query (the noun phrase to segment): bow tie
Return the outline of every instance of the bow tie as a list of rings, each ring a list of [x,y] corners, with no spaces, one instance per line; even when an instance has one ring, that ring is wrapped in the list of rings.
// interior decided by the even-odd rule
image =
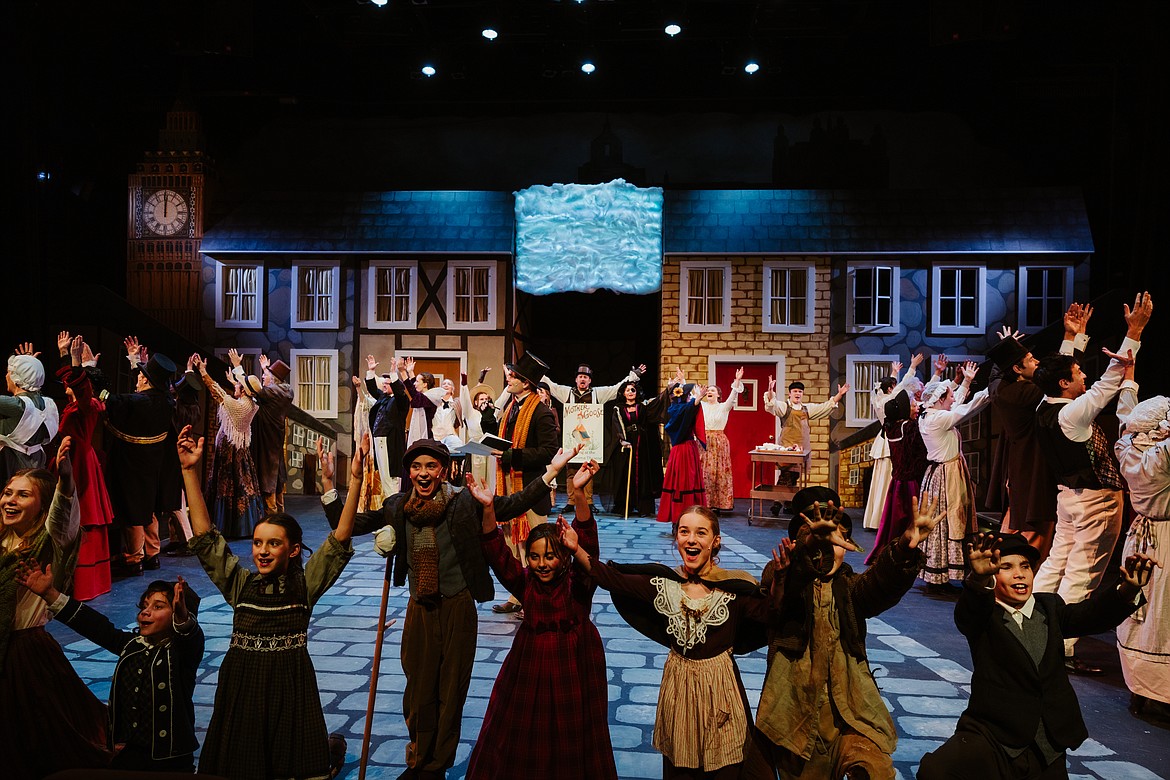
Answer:
[[[450,403],[447,401],[443,401],[443,407],[441,408],[446,409],[450,408]]]

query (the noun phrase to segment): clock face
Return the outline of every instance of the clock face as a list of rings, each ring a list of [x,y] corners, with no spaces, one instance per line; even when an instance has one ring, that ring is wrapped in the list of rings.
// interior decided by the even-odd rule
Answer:
[[[146,228],[157,235],[164,236],[172,236],[177,234],[186,224],[188,220],[188,205],[185,199],[177,192],[167,189],[162,189],[154,192],[146,198],[143,211],[143,218]]]

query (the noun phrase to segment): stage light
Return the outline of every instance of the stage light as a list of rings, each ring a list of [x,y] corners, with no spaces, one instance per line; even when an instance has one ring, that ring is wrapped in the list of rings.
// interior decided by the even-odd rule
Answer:
[[[498,36],[498,32],[494,29],[490,27],[482,29],[481,33],[482,37],[483,37],[489,41],[494,41]]]
[[[664,31],[668,36],[673,37],[681,33],[682,29],[678,24],[674,23],[669,23],[664,29]]]
[[[371,3],[379,8],[387,6],[389,0],[370,0]]]
[[[751,75],[759,71],[760,67],[758,63],[751,59],[744,67],[744,71],[749,75]]]
[[[45,182],[51,180],[51,173],[45,170],[37,171],[36,177],[38,181]]]
[[[432,77],[436,74],[436,70],[433,66],[429,65],[424,65],[421,70],[422,74],[428,77]]]
[[[587,61],[581,64],[581,71],[587,75],[594,73],[596,69],[592,62]]]

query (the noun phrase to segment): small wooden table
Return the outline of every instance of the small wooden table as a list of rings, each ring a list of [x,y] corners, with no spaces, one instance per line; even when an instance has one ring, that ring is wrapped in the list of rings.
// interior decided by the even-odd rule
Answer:
[[[753,519],[764,518],[764,503],[790,500],[801,489],[807,486],[807,473],[806,454],[802,452],[774,450],[762,450],[754,449],[749,452],[752,467],[748,523],[752,524]],[[779,466],[797,466],[799,475],[796,486],[769,484],[762,484],[758,478],[759,464],[769,463]]]

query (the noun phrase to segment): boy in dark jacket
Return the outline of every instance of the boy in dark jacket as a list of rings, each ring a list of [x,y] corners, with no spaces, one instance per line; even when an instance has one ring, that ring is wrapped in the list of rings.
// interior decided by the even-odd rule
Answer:
[[[1156,562],[1141,554],[1125,559],[1120,585],[1079,603],[1067,604],[1055,593],[1032,593],[1034,569],[1041,554],[1018,534],[980,534],[968,546],[969,574],[955,610],[955,623],[969,642],[973,665],[970,703],[958,723],[956,732],[942,747],[923,757],[917,778],[1067,778],[1065,751],[1078,747],[1088,735],[1064,662],[1063,638],[1104,632],[1116,626],[1145,600],[1140,594]]]
[[[194,773],[194,751],[199,747],[195,734],[193,696],[198,667],[204,654],[204,634],[195,617],[199,599],[180,577],[176,583],[158,580],[149,584],[138,601],[137,632],[119,630],[106,616],[53,588],[51,564],[43,571],[31,563],[21,570],[16,580],[46,601],[57,619],[94,643],[119,656],[111,684],[109,710],[113,739],[118,750],[110,766],[120,770]]]

